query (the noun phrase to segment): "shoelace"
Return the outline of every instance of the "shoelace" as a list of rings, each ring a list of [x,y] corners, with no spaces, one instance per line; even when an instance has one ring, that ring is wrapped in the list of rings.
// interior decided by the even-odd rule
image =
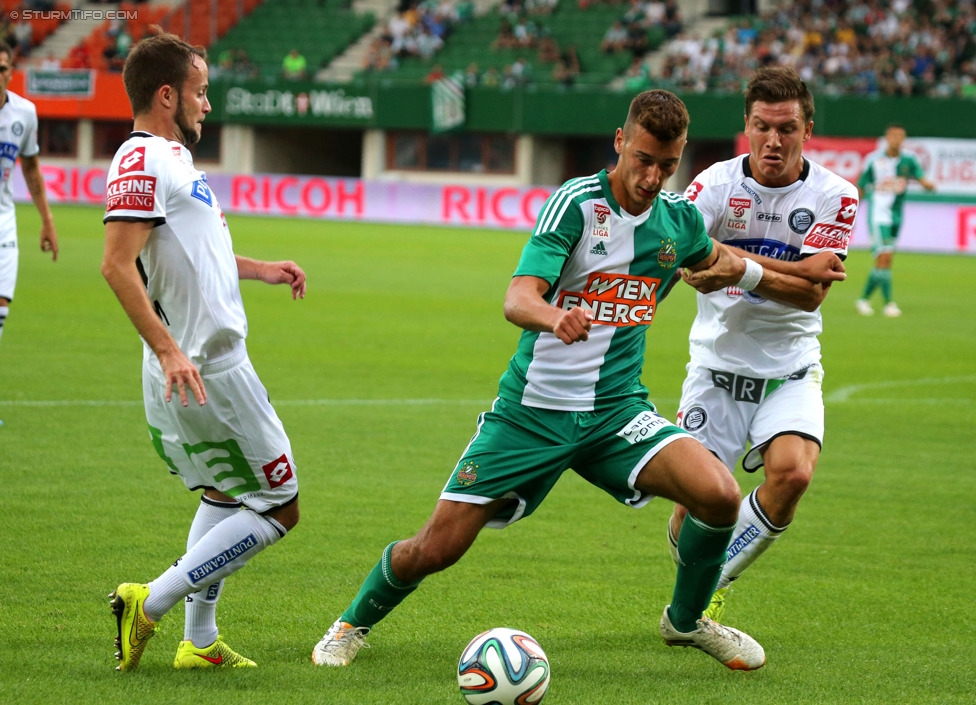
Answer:
[[[701,625],[701,629],[707,633],[718,635],[723,635],[734,640],[738,644],[742,644],[741,634],[708,618],[704,618],[700,621]]]

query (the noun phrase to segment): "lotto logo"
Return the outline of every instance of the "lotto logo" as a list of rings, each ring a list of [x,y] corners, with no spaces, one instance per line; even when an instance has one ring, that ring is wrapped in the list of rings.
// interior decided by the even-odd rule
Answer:
[[[841,204],[836,218],[837,222],[849,225],[853,225],[858,208],[858,199],[847,197],[841,197]]]
[[[703,185],[699,182],[695,181],[690,184],[687,188],[685,192],[685,197],[694,202],[703,189]]]
[[[119,173],[120,175],[135,171],[145,171],[145,147],[136,147],[122,157],[119,163]]]
[[[293,472],[286,454],[282,454],[281,456],[262,467],[270,488],[274,489],[284,484],[293,477]]]

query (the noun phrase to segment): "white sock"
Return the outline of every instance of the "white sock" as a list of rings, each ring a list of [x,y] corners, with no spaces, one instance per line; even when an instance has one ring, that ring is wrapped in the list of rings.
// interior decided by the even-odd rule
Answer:
[[[216,641],[218,634],[215,615],[217,602],[222,592],[224,581],[220,579],[201,590],[185,597],[185,617],[184,640],[191,640],[196,647],[201,648],[211,645]],[[222,502],[202,496],[188,535],[187,550],[189,550],[216,525],[240,511],[242,505],[236,502],[230,503]]]
[[[9,313],[9,306],[0,306],[0,337],[2,337],[3,330],[4,324]]]
[[[204,535],[195,545],[160,576],[149,584],[150,593],[144,604],[144,610],[148,619],[155,622],[186,596],[224,578],[242,568],[252,556],[275,543],[287,533],[280,523],[269,517],[262,516],[250,510],[242,510],[223,520]]]
[[[741,504],[737,523],[727,553],[727,560],[717,587],[725,588],[736,579],[761,555],[770,547],[774,540],[782,534],[788,526],[778,527],[771,523],[757,500],[757,488],[744,498]]]

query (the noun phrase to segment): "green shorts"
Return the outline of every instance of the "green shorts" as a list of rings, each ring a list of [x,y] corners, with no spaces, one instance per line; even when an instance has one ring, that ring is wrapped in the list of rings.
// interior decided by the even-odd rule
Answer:
[[[620,502],[639,509],[653,497],[635,488],[636,478],[645,465],[666,445],[689,434],[655,412],[654,405],[637,398],[605,411],[585,412],[558,411],[530,407],[498,398],[490,411],[480,414],[477,430],[442,491],[441,499],[480,504],[503,498],[517,500],[517,506],[497,514],[486,526],[500,528],[531,514],[542,502],[564,471],[571,469],[590,483],[604,490]]]
[[[900,228],[900,225],[872,225],[870,228],[870,234],[872,254],[876,257],[880,254],[894,252]]]

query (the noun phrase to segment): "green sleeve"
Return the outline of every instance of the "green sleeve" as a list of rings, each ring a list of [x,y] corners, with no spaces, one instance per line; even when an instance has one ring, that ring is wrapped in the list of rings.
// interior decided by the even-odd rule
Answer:
[[[869,186],[873,185],[874,181],[873,170],[873,162],[869,162],[858,179],[857,186],[861,191],[866,191]]]
[[[702,214],[696,207],[692,206],[690,212],[692,219],[689,224],[689,231],[695,234],[691,237],[691,246],[687,255],[678,266],[683,267],[687,267],[695,265],[710,256],[714,246],[712,238],[708,234],[705,228]]]
[[[558,279],[566,261],[581,238],[584,222],[581,208],[575,202],[571,202],[556,222],[546,229],[541,229],[538,223],[531,237],[524,247],[519,263],[513,276],[533,276],[541,278],[552,284]],[[546,212],[545,205],[540,213]]]
[[[916,180],[920,180],[926,177],[923,169],[918,159],[912,154],[911,163],[911,171],[912,177]]]

